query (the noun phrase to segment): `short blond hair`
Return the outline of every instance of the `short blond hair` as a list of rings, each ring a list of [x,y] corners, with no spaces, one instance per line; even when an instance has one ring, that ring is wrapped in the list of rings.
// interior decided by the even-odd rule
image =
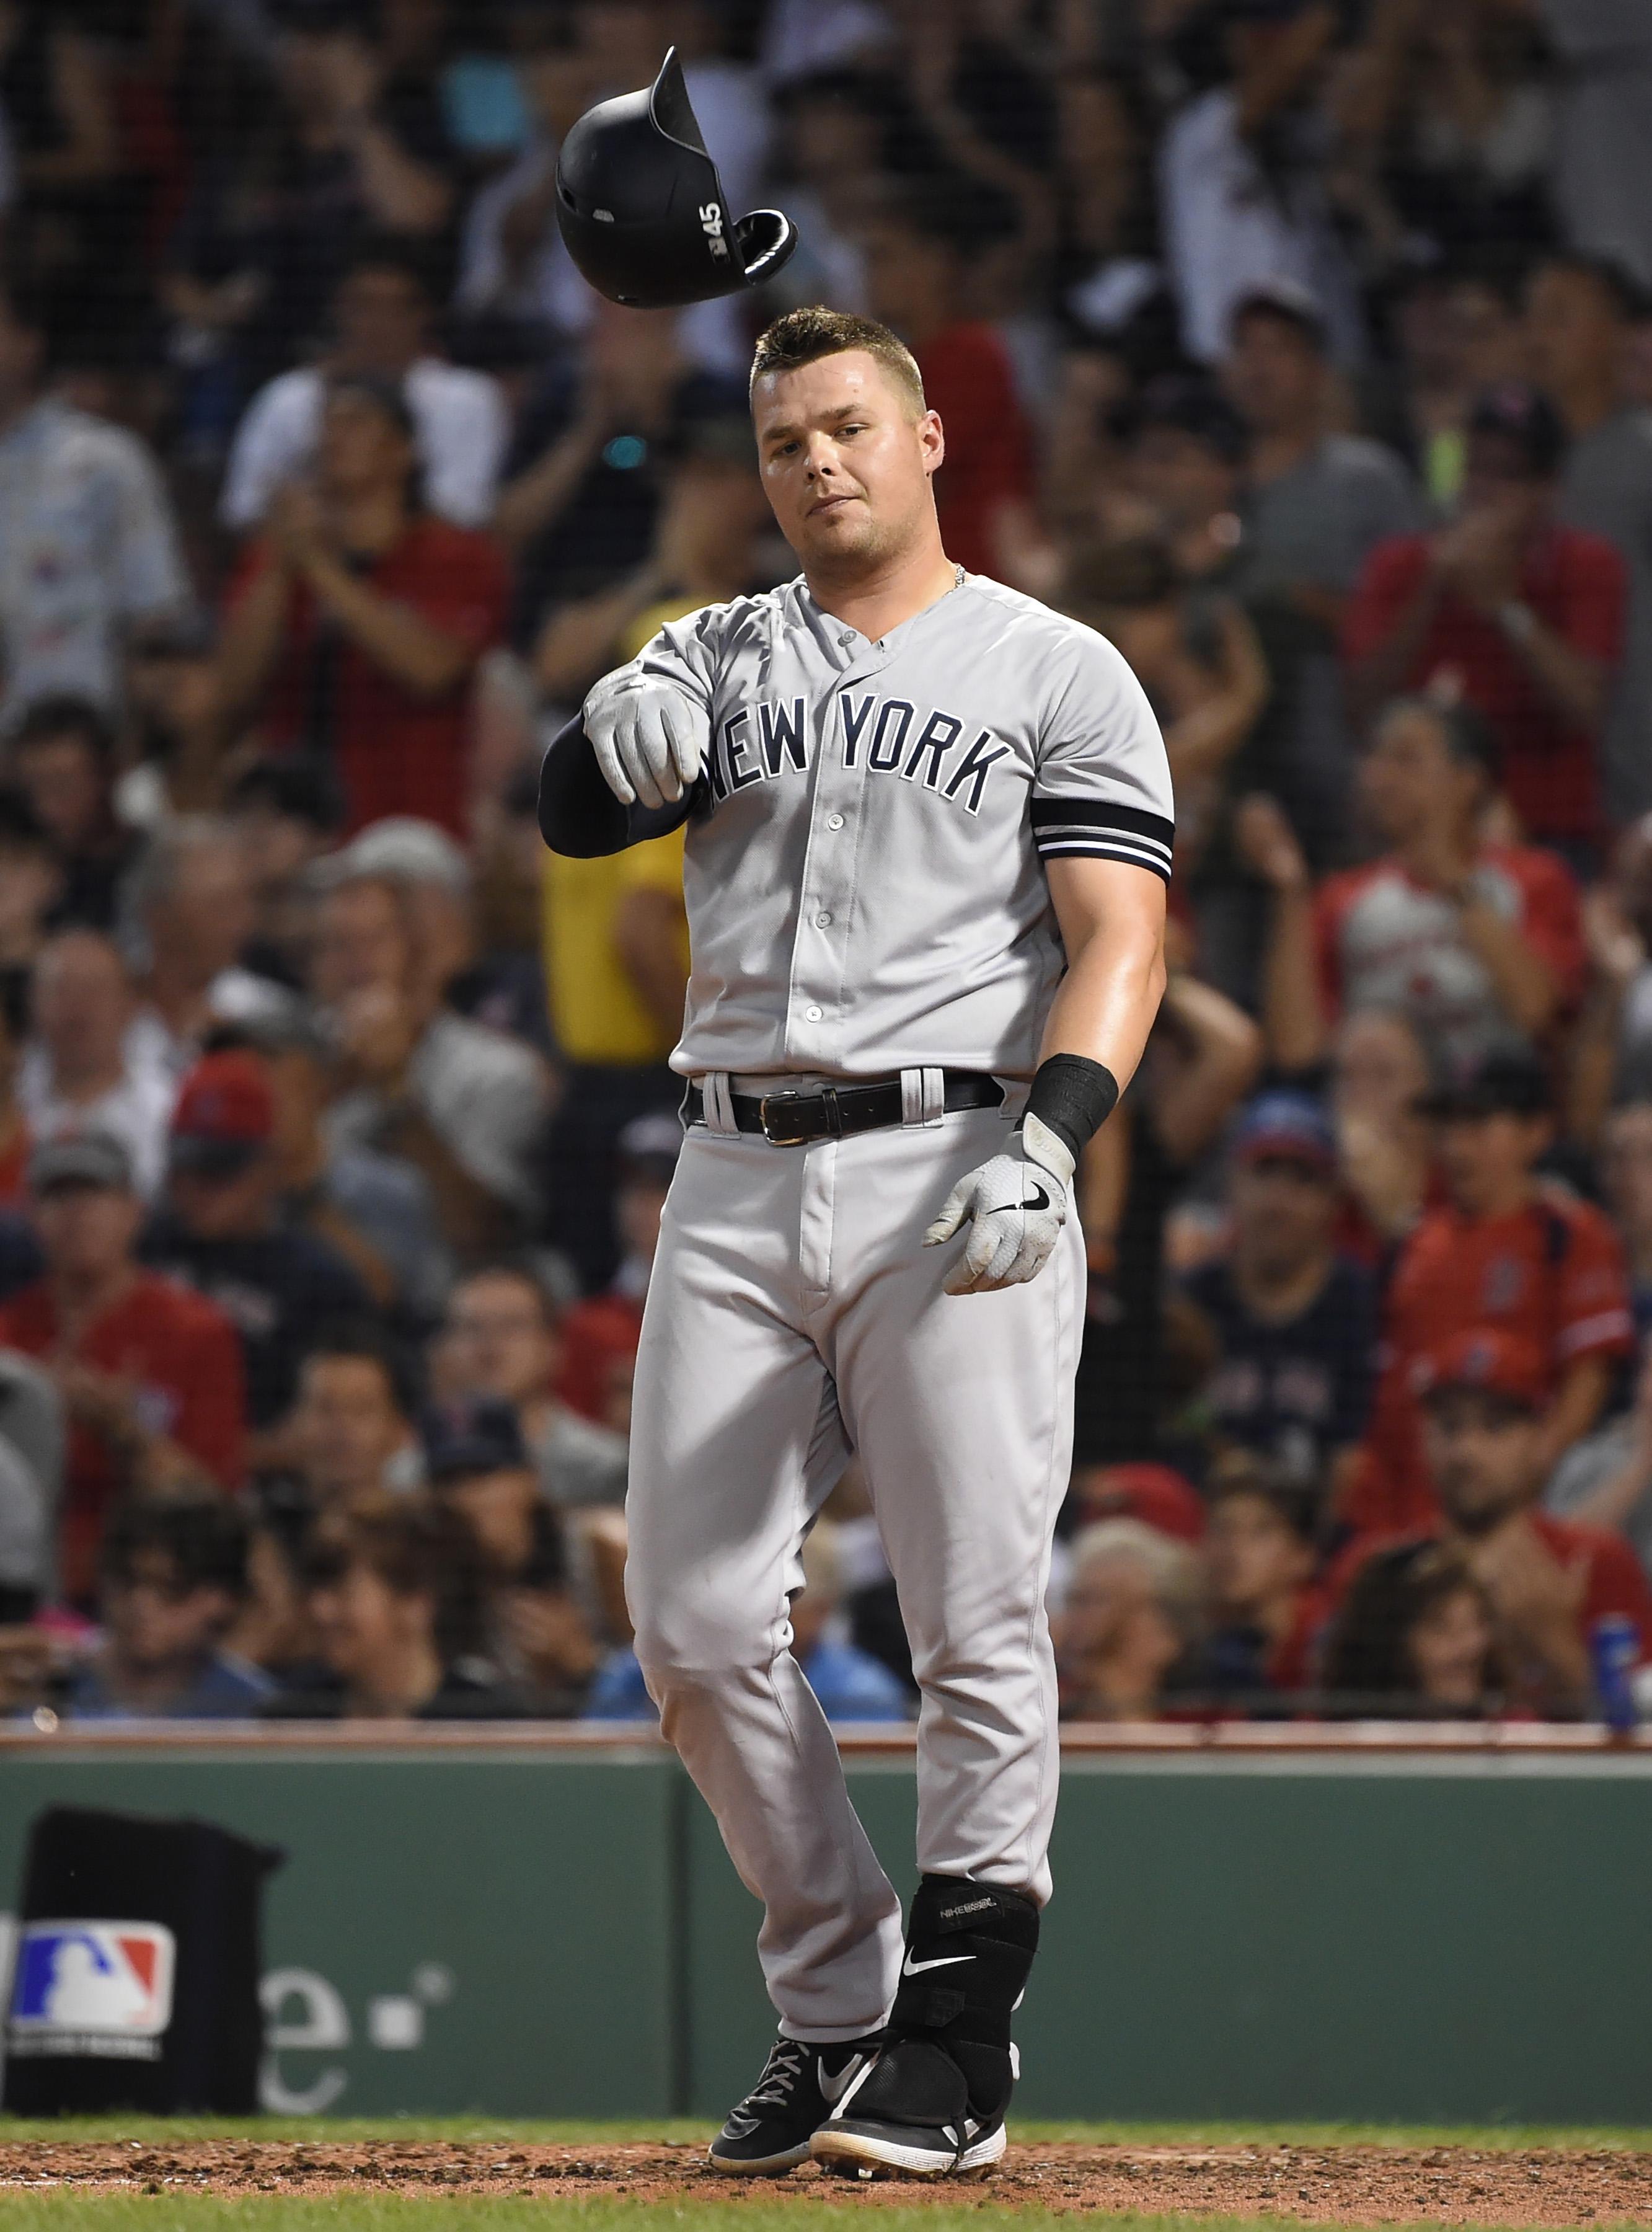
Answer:
[[[910,397],[918,415],[928,409],[919,367],[910,351],[891,329],[872,319],[816,305],[795,308],[772,322],[756,341],[748,389],[753,394],[759,379],[793,371],[834,354],[859,350],[877,359]]]

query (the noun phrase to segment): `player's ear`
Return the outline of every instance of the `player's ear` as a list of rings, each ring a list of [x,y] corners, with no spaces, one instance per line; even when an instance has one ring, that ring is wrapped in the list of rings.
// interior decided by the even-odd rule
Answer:
[[[923,412],[916,423],[926,474],[932,476],[944,460],[945,448],[943,431],[938,413],[931,408]]]

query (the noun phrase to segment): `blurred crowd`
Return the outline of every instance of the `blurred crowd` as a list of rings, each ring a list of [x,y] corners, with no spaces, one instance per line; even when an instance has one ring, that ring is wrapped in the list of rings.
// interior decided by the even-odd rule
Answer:
[[[1170,989],[1142,1073],[1079,1173],[1091,1275],[1074,1475],[1050,1586],[1066,1711],[1076,1720],[1328,1714],[1630,1718],[1652,1634],[1652,6],[1604,0],[0,0],[0,1706],[26,1715],[650,1717],[624,1609],[624,1493],[632,1358],[680,1129],[670,1068],[689,970],[678,837],[588,862],[546,856],[534,819],[539,756],[593,681],[678,614],[789,577],[755,473],[744,389],[753,334],[778,310],[813,300],[881,317],[912,346],[948,438],[937,491],[948,552],[1098,628],[1130,659],[1164,725],[1179,796]],[[597,301],[568,263],[554,222],[556,146],[592,101],[648,82],[672,42],[733,205],[784,204],[803,244],[765,295],[646,315]],[[794,1646],[834,1718],[902,1720],[917,1696],[866,1484],[852,1465],[803,1552]]]

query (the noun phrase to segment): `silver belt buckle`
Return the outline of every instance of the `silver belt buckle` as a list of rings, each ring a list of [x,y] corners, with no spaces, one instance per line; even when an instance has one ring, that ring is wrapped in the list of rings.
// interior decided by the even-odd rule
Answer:
[[[810,1093],[786,1090],[761,1096],[758,1106],[763,1135],[768,1142],[785,1148],[806,1145],[820,1134],[775,1129],[776,1122],[784,1120],[779,1111],[800,1111],[807,1104],[822,1104],[826,1116],[826,1136],[836,1138],[843,1134],[836,1087],[827,1086]]]

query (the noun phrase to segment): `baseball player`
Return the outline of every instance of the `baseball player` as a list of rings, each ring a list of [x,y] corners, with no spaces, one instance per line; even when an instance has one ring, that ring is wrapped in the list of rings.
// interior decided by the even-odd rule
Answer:
[[[847,2173],[936,2176],[996,2161],[1016,2064],[1009,2031],[1036,1946],[1057,1779],[1054,1671],[1043,1604],[1053,1522],[1067,1483],[1085,1265],[1071,1194],[1077,1160],[1136,1068],[1160,997],[1173,809],[1164,747],[1143,694],[1117,652],[1092,632],[947,559],[932,497],[944,436],[906,347],[870,320],[804,308],[774,323],[757,343],[750,389],[761,474],[801,578],[674,622],[594,689],[547,755],[540,821],[554,850],[596,855],[686,824],[685,892],[693,961],[680,1046],[686,1140],[666,1206],[637,1360],[626,1581],[639,1662],[669,1736],[712,1809],[742,1878],[765,1905],[758,1950],[781,2031],[761,2078],[710,2146],[722,2170],[774,2174],[813,2157]],[[861,1458],[910,1638],[917,1685],[918,1887],[907,1923],[852,1806],[829,1728],[788,1647],[800,1542],[852,1450]]]

